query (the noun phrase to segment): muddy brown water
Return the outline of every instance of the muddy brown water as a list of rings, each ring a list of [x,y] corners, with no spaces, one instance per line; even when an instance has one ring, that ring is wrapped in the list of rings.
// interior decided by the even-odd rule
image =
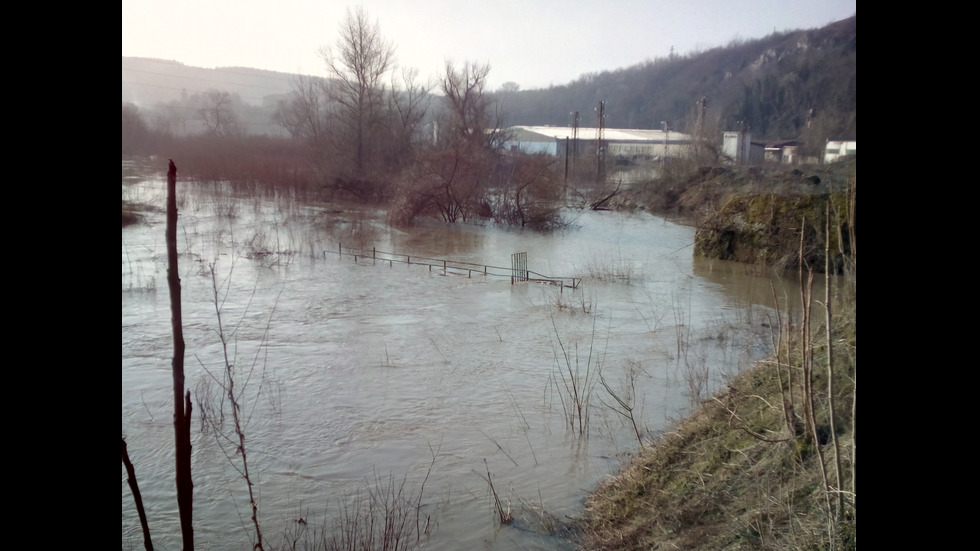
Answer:
[[[188,389],[194,393],[193,473],[195,538],[198,549],[249,549],[252,535],[247,489],[237,470],[241,459],[215,432],[200,430],[204,380],[221,379],[224,362],[214,292],[243,404],[247,452],[266,546],[276,548],[300,527],[317,528],[392,481],[413,497],[422,488],[418,518],[429,523],[425,549],[572,549],[551,520],[580,516],[587,492],[615,472],[639,446],[633,428],[599,378],[630,404],[644,438],[658,434],[687,413],[702,379],[701,397],[769,351],[771,281],[742,266],[692,259],[693,229],[644,213],[569,211],[570,229],[547,234],[469,225],[422,224],[410,230],[388,229],[376,214],[298,207],[284,200],[233,200],[181,184],[178,239]],[[181,549],[174,493],[170,309],[166,278],[165,219],[160,211],[122,230],[122,431],[136,470],[156,549]],[[453,275],[418,265],[380,263],[336,254],[339,239],[378,250],[509,267],[511,253],[526,251],[529,269],[545,275],[584,277],[578,290],[533,283],[512,284],[508,277]],[[165,182],[152,178],[123,181],[123,199],[164,206]],[[122,548],[142,548],[138,518],[122,468]],[[573,374],[589,401],[584,433],[569,424],[570,384]],[[503,507],[509,507],[517,522],[500,525],[486,478],[488,469]],[[793,302],[792,281],[775,281],[777,293]]]

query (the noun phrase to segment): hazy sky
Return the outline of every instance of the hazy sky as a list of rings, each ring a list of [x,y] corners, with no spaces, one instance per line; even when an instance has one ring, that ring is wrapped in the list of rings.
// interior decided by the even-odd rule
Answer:
[[[361,6],[379,26],[383,36],[395,46],[398,65],[417,69],[422,80],[442,76],[446,60],[489,62],[491,90],[510,80],[525,90],[568,83],[585,73],[616,69],[669,55],[672,46],[678,55],[725,45],[735,39],[757,39],[776,31],[816,28],[856,14],[856,0],[503,0],[481,1],[449,0],[366,0],[348,3],[334,0],[122,0],[122,55],[173,60],[192,66],[209,67],[240,66],[311,75],[326,75],[318,49],[335,45],[347,8]]]

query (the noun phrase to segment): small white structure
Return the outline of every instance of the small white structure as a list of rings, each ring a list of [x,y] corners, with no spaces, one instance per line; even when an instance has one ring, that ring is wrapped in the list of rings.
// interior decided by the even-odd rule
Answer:
[[[723,133],[722,154],[733,163],[737,165],[757,164],[763,161],[765,153],[765,145],[761,143],[751,141],[751,134],[740,131],[729,131]]]
[[[825,148],[824,163],[829,163],[834,162],[845,156],[852,155],[856,155],[856,141],[850,141],[828,140]]]
[[[731,159],[734,164],[738,165],[747,164],[750,154],[750,135],[746,133],[737,131],[728,131],[723,134],[722,152],[724,156]]]

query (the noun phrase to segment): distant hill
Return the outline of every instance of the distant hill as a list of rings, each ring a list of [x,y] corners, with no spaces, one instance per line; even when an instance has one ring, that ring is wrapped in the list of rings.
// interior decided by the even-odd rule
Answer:
[[[836,139],[856,139],[856,20],[856,16],[820,28],[776,33],[760,39],[737,41],[726,46],[686,55],[657,59],[629,67],[585,75],[570,83],[539,90],[497,92],[508,124],[569,126],[571,112],[580,111],[580,126],[596,126],[596,108],[600,100],[605,101],[606,128],[656,129],[668,120],[677,131],[692,132],[697,118],[696,102],[704,96],[707,101],[706,119],[714,131],[735,130],[739,121],[744,122],[755,139],[801,139],[808,136],[814,142]]]
[[[538,125],[571,126],[570,113],[579,111],[581,127],[595,127],[598,101],[605,101],[605,128],[660,129],[667,120],[675,131],[694,133],[698,113],[695,102],[706,97],[704,127],[706,135],[716,135],[744,124],[754,140],[801,140],[820,152],[827,139],[856,140],[856,16],[820,28],[776,33],[760,39],[737,41],[701,52],[655,59],[630,67],[583,75],[568,84],[533,90],[500,90],[496,92],[506,125]],[[162,102],[186,102],[193,96],[214,89],[237,95],[240,115],[251,133],[282,133],[271,120],[277,104],[291,91],[297,75],[242,67],[200,68],[160,59],[122,57],[122,100],[147,111]]]
[[[180,101],[190,95],[203,93],[210,89],[225,91],[239,96],[242,102],[256,106],[261,106],[272,99],[289,92],[297,75],[257,69],[237,67],[204,68],[188,66],[175,61],[122,56],[122,101],[134,104],[142,108],[148,108],[160,103]]]

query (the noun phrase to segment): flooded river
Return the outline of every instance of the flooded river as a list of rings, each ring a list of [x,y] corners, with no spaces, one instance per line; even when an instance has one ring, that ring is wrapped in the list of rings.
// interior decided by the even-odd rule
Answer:
[[[198,549],[249,550],[254,536],[240,458],[230,441],[230,410],[219,402],[225,364],[223,334],[240,393],[248,457],[266,549],[281,548],[290,537],[309,538],[384,489],[409,495],[413,543],[417,521],[426,549],[570,549],[558,522],[581,514],[588,490],[615,472],[640,443],[618,396],[629,408],[643,439],[660,433],[725,379],[764,355],[769,349],[770,282],[737,265],[692,259],[693,229],[644,213],[568,211],[569,229],[546,234],[469,225],[424,224],[409,230],[388,229],[378,213],[303,207],[286,200],[229,199],[223,192],[189,190],[181,182],[178,240],[188,387],[194,404],[193,460],[195,541]],[[156,550],[181,548],[174,484],[171,317],[166,274],[165,220],[162,211],[122,230],[122,432],[135,466]],[[584,278],[576,290],[538,283],[512,283],[509,277],[448,273],[419,264],[381,262],[337,254],[340,245],[509,268],[512,253],[527,252],[528,269],[540,274]],[[121,476],[123,549],[142,549],[140,526],[124,469]],[[160,178],[123,183],[123,199],[165,206],[165,184]],[[219,431],[200,422],[208,406],[226,417]],[[487,472],[501,504],[516,521],[501,525]]]

